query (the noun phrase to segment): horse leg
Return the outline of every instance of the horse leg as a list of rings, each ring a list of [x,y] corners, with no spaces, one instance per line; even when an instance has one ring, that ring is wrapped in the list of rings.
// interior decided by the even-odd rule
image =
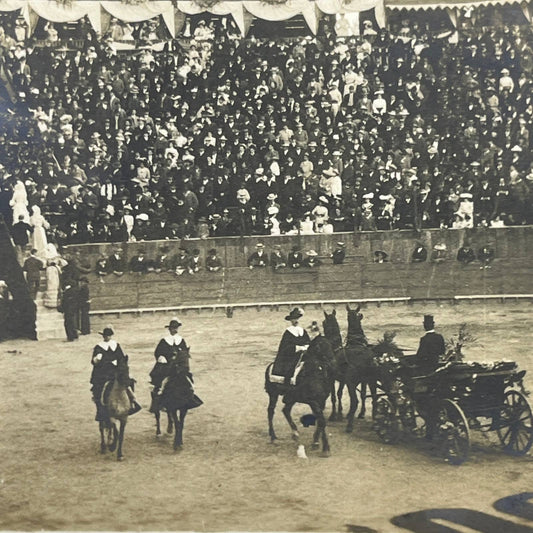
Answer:
[[[330,394],[331,398],[332,410],[331,414],[329,418],[329,421],[337,421],[336,397],[335,382],[333,382],[331,386],[331,390]]]
[[[106,452],[106,448],[105,429],[105,425],[103,421],[99,421],[99,429],[101,438],[100,449],[100,453],[103,454]]]
[[[327,435],[326,423],[326,419],[324,415],[323,410],[317,403],[313,402],[310,405],[314,415],[315,415],[317,427],[314,433],[313,440],[312,449],[318,449],[319,445],[319,438],[322,437],[322,450],[323,456],[328,457],[330,453],[329,441]]]
[[[357,409],[358,404],[357,393],[356,389],[357,383],[355,382],[346,382],[350,398],[350,408],[347,417],[347,421],[346,432],[350,434],[353,430],[353,425],[355,413]]]
[[[173,420],[171,414],[167,412],[167,434],[172,434],[173,430]]]
[[[343,409],[342,404],[343,390],[345,386],[345,384],[342,380],[339,384],[337,391],[338,408],[338,412],[337,419],[339,421],[343,419]]]
[[[294,406],[294,402],[293,402],[285,404],[282,410],[283,413],[292,430],[292,436],[293,440],[298,441],[299,439],[299,433],[297,427],[292,418],[291,413],[292,407]]]
[[[171,412],[172,419],[174,424],[175,434],[173,447],[174,451],[178,451],[181,447],[179,443],[180,427],[180,422],[178,419],[178,414],[177,409],[173,409]]]
[[[375,380],[374,380],[369,383],[369,387],[371,392],[372,402],[372,419],[375,419],[377,400],[377,384]]]
[[[177,436],[178,446],[181,447],[183,446],[183,440],[184,420],[185,418],[188,410],[186,409],[181,409],[179,412],[180,416],[179,417],[179,428],[176,429]]]
[[[117,447],[118,435],[118,433],[115,422],[113,420],[110,422],[110,426],[108,436],[108,447],[109,451],[114,452]]]
[[[119,431],[118,438],[117,459],[118,461],[122,461],[124,459],[122,451],[122,447],[124,436],[125,427],[127,422],[127,418],[121,418],[120,421]]]
[[[159,410],[155,410],[154,413],[156,421],[156,437],[158,437],[161,435],[160,420],[160,412]]]
[[[358,416],[359,419],[364,419],[366,412],[366,405],[367,387],[367,383],[368,382],[364,381],[361,384],[361,410]]]
[[[273,420],[275,409],[278,399],[278,394],[273,392],[269,392],[269,401],[267,413],[268,412],[269,435],[272,443],[277,439],[274,429],[273,424]]]

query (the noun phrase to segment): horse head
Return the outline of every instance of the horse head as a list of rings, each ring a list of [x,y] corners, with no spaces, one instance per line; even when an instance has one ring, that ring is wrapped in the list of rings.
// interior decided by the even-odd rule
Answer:
[[[125,387],[129,386],[130,382],[129,369],[128,361],[129,359],[127,355],[125,355],[124,358],[119,358],[117,363],[116,372],[115,370],[116,381],[121,385]]]
[[[364,336],[364,332],[362,328],[362,321],[364,317],[362,313],[359,312],[361,307],[359,304],[356,309],[351,309],[347,303],[346,307],[348,314],[348,337],[357,336]]]
[[[336,316],[336,311],[335,309],[329,314],[324,310],[324,316],[323,327],[324,335],[334,348],[342,345],[342,337],[339,325]]]

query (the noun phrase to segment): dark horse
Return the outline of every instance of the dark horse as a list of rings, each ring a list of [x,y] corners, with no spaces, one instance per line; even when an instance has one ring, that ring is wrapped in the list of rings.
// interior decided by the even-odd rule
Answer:
[[[189,355],[188,351],[181,351],[169,361],[168,375],[163,382],[161,389],[161,396],[158,403],[159,410],[155,410],[154,414],[156,419],[156,436],[161,435],[160,424],[160,410],[166,410],[168,418],[167,432],[171,434],[173,425],[175,432],[173,447],[176,452],[183,447],[183,435],[184,421],[187,414],[188,410],[200,406],[203,402],[194,393],[192,381],[192,376],[189,370]]]
[[[317,450],[322,439],[322,451],[325,456],[329,456],[330,450],[326,427],[326,420],[324,414],[325,402],[330,394],[333,381],[331,367],[334,357],[333,351],[329,342],[325,337],[319,335],[312,340],[308,350],[302,359],[304,363],[302,370],[299,374],[295,386],[290,386],[283,384],[271,382],[269,378],[273,362],[267,367],[265,375],[265,390],[269,396],[268,413],[269,433],[272,443],[277,439],[273,425],[273,419],[276,405],[279,397],[283,397],[284,406],[282,411],[292,430],[293,439],[299,441],[298,429],[291,416],[291,411],[295,403],[307,404],[311,409],[316,420],[316,429],[314,433],[312,447]]]
[[[357,388],[359,384],[366,397],[366,386],[369,385],[374,394],[376,390],[377,374],[374,362],[374,354],[371,346],[369,346],[361,325],[363,316],[360,312],[360,306],[352,310],[347,304],[348,318],[348,332],[346,342],[343,347],[341,333],[336,317],[336,312],[329,314],[325,313],[324,331],[338,355],[337,359],[344,362],[337,367],[338,371],[334,377],[339,383],[336,395],[334,387],[331,394],[332,408],[331,420],[342,420],[342,403],[343,387],[347,387],[350,397],[350,407],[347,417],[347,423],[346,432],[352,432],[354,418],[359,402],[357,396]],[[362,391],[362,407],[358,418],[363,418],[365,414],[365,398]],[[338,402],[338,412],[335,408],[335,395]]]
[[[102,404],[109,417],[108,421],[100,421],[99,426],[101,438],[101,453],[105,453],[107,449],[112,452],[117,451],[117,460],[122,462],[123,458],[122,447],[124,436],[124,432],[131,406],[130,398],[128,394],[127,389],[131,382],[129,375],[128,356],[123,357],[118,360],[115,372],[114,379],[107,382],[104,386],[102,393]],[[120,425],[117,429],[117,421]],[[106,432],[107,434],[107,444],[106,441]]]

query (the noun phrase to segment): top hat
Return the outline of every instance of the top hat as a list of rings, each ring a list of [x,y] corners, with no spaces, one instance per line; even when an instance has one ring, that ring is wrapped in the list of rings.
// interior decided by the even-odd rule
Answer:
[[[300,318],[303,316],[303,312],[302,310],[298,308],[294,308],[285,318],[285,320],[295,320]]]
[[[181,326],[182,325],[180,321],[179,321],[177,317],[173,317],[170,321],[168,325],[164,326],[167,328],[177,328]]]
[[[434,319],[432,315],[424,315],[423,324],[426,329],[433,329],[435,324],[434,323]]]
[[[102,332],[99,332],[100,335],[105,336],[113,336],[114,334],[114,333],[113,329],[109,326],[108,326],[104,328]]]

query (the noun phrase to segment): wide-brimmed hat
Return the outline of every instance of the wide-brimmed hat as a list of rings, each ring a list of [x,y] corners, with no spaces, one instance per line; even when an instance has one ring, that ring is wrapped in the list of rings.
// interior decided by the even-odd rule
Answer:
[[[262,243],[258,243],[254,246],[258,249],[262,249],[264,248],[264,244]]]
[[[294,308],[285,318],[285,320],[295,320],[301,318],[303,315],[303,311],[299,308]]]
[[[336,243],[338,247],[344,248],[346,246],[344,242],[338,242]]]
[[[374,251],[374,256],[379,257],[383,257],[384,259],[388,257],[388,254],[385,252],[381,250],[378,250]]]
[[[306,254],[307,256],[314,257],[318,256],[318,253],[314,250],[310,249],[312,250],[309,250]]]
[[[102,332],[99,332],[100,335],[105,336],[113,336],[114,334],[112,327],[108,326],[104,328]]]
[[[169,322],[169,324],[164,327],[169,328],[177,328],[181,326],[182,324],[178,319],[177,317],[173,317]]]

